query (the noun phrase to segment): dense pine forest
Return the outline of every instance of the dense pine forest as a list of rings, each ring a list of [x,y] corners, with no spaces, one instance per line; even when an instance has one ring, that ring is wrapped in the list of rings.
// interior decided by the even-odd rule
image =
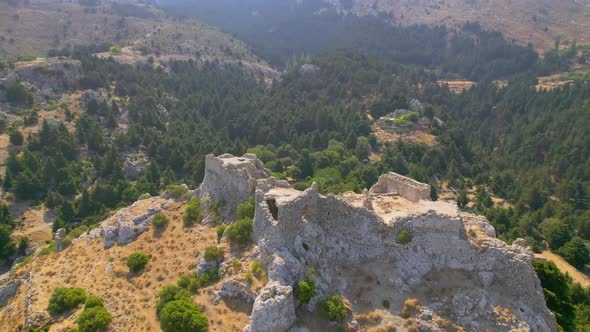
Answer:
[[[567,56],[553,55],[541,60],[533,48],[518,46],[504,40],[499,33],[483,31],[476,23],[465,26],[465,33],[455,34],[443,28],[412,27],[398,28],[357,18],[338,19],[311,45],[296,35],[281,40],[302,40],[296,50],[315,56],[299,58],[277,40],[268,45],[253,45],[270,60],[287,68],[284,76],[268,85],[247,74],[237,65],[189,61],[168,62],[164,67],[147,64],[132,66],[92,56],[92,48],[67,54],[83,62],[81,89],[111,88],[117,103],[87,105],[85,115],[68,117],[74,129],[44,121],[39,131],[25,140],[18,128],[8,127],[13,145],[6,163],[3,187],[19,200],[41,202],[59,212],[53,230],[64,227],[71,232],[82,232],[92,227],[114,209],[132,203],[145,193],[157,195],[170,185],[184,183],[196,188],[203,178],[205,154],[255,152],[279,178],[292,180],[296,189],[305,189],[315,180],[323,193],[358,192],[371,186],[383,172],[394,171],[431,184],[433,199],[444,182],[450,185],[461,207],[488,216],[502,240],[510,242],[521,236],[537,251],[546,245],[580,269],[590,262],[587,246],[590,235],[590,86],[580,81],[552,91],[536,91],[536,77],[567,67]],[[431,130],[440,144],[434,148],[400,141],[382,143],[373,135],[369,115],[375,118],[401,108],[408,108],[411,99],[422,101],[425,117],[442,119],[445,125]],[[535,265],[546,290],[549,304],[564,331],[580,331],[589,326],[590,291],[579,288],[550,264]],[[133,183],[123,175],[123,155],[129,151],[145,151],[151,162],[146,174]],[[15,223],[5,205],[0,208],[0,253],[4,258],[27,245],[10,242],[9,234]],[[466,77],[480,84],[458,95],[436,81],[446,77]],[[117,130],[121,109],[128,110],[129,123],[125,131]],[[307,61],[320,69],[311,75],[300,72],[299,67]],[[510,208],[494,207],[491,195],[510,201]],[[27,95],[16,92],[14,103],[27,102]],[[492,79],[506,78],[509,84],[500,88]],[[478,188],[470,206],[466,190]],[[369,161],[370,154],[379,154],[378,160]],[[303,35],[309,31],[294,29]],[[307,27],[318,32],[313,24]]]

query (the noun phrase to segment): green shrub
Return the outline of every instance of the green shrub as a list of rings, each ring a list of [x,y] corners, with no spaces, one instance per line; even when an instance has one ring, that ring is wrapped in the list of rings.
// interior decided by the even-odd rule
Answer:
[[[152,225],[153,225],[155,230],[160,231],[164,229],[168,224],[169,223],[169,219],[164,215],[160,213],[158,213],[153,217],[152,221]]]
[[[254,218],[255,206],[255,202],[253,197],[252,196],[249,200],[242,203],[238,205],[237,210],[237,215],[238,219],[249,218],[251,219]]]
[[[6,88],[6,98],[8,102],[18,105],[25,106],[31,106],[33,103],[33,97],[31,93],[21,84],[17,83]]]
[[[158,293],[159,299],[156,305],[156,313],[157,317],[160,317],[161,312],[165,305],[170,302],[177,300],[184,300],[191,301],[191,297],[188,291],[184,289],[171,285],[167,285]]]
[[[223,249],[220,247],[214,246],[210,246],[205,249],[204,258],[208,261],[216,261],[222,258],[223,256]]]
[[[50,243],[44,248],[39,251],[38,256],[42,256],[47,255],[56,251],[56,245],[54,241],[50,241]]]
[[[312,298],[318,294],[315,288],[315,281],[312,279],[306,279],[304,280],[300,280],[297,284],[294,293],[295,297],[301,302],[306,304],[310,302]]]
[[[163,332],[204,332],[208,330],[209,323],[207,318],[197,307],[192,301],[186,300],[177,300],[167,303],[162,310],[160,316],[160,325]]]
[[[171,197],[174,199],[178,200],[183,199],[188,199],[189,195],[190,195],[189,192],[188,188],[181,185],[169,185],[166,189],[166,193]]]
[[[204,217],[201,207],[201,202],[196,196],[190,200],[185,209],[183,217],[183,224],[185,227],[189,227],[193,226],[196,222],[201,222]]]
[[[565,259],[572,265],[578,269],[583,270],[586,264],[590,263],[590,253],[588,248],[582,239],[578,237],[574,237],[574,238],[556,251],[557,254],[561,256]]]
[[[409,230],[403,230],[397,235],[397,239],[396,242],[401,245],[403,245],[407,244],[411,242],[413,237]]]
[[[104,302],[102,298],[95,295],[88,295],[85,301],[85,309],[90,309],[88,308],[96,307],[101,306],[99,307],[104,307]]]
[[[117,45],[114,45],[110,47],[109,52],[114,53],[122,53],[122,49],[121,47]]]
[[[141,252],[136,252],[127,257],[126,263],[128,267],[131,272],[136,273],[144,269],[145,265],[149,262],[149,257],[145,254]]]
[[[241,248],[245,247],[250,243],[252,234],[253,223],[252,219],[240,219],[232,224],[228,227],[225,233],[226,237],[231,241],[229,242],[235,243]]]
[[[9,142],[14,145],[17,146],[21,146],[24,142],[24,137],[23,135],[19,130],[15,128],[11,128],[9,131]]]
[[[84,289],[78,288],[55,288],[51,296],[47,310],[51,315],[58,315],[75,308],[80,304],[84,302],[86,298],[86,293]]]
[[[17,57],[17,61],[25,62],[29,62],[34,61],[37,59],[35,56],[29,55],[21,55]]]
[[[221,240],[226,229],[226,227],[225,225],[221,225],[216,228],[217,242],[219,243]]]
[[[224,203],[223,201],[210,200],[206,200],[203,205],[206,206],[208,214],[209,220],[211,224],[216,225],[221,223],[222,219],[221,214]]]
[[[201,276],[197,277],[193,274],[185,274],[181,275],[177,283],[177,287],[187,290],[191,293],[196,293],[200,288],[205,287],[219,280],[218,269],[214,268],[216,269],[211,269],[203,273]]]
[[[72,244],[72,240],[70,236],[67,236],[62,239],[62,248],[64,249],[68,247]]]
[[[324,300],[320,303],[320,313],[323,317],[332,321],[340,322],[346,318],[347,314],[347,308],[342,297],[342,296],[335,294],[329,298]]]
[[[265,272],[263,267],[260,261],[256,260],[257,261],[252,262],[251,267],[250,269],[252,273],[258,277],[262,276],[264,273]]]
[[[190,274],[182,274],[177,282],[177,286],[184,289],[188,289],[188,288],[190,285],[191,281],[196,280],[196,278],[194,275]]]
[[[205,287],[218,281],[219,279],[219,273],[217,268],[213,268],[204,272],[201,276],[197,278],[197,283],[196,285],[192,285],[190,286],[195,286],[199,288],[204,287]]]
[[[78,328],[80,332],[93,332],[106,331],[108,327],[112,321],[113,317],[104,307],[100,306],[96,306],[84,310],[79,317],[77,321],[78,323]]]

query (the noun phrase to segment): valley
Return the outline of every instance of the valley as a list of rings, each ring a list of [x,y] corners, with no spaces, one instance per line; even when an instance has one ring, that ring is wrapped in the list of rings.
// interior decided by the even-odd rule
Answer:
[[[590,326],[590,247],[590,95],[588,21],[590,6],[583,1],[534,1],[392,0],[308,1],[224,0],[193,3],[177,0],[150,3],[118,1],[45,2],[7,1],[0,4],[0,331],[292,331],[583,331]]]

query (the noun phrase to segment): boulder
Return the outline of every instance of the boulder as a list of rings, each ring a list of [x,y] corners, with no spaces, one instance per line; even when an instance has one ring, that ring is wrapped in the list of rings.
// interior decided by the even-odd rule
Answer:
[[[306,76],[313,76],[317,74],[320,70],[320,67],[317,66],[312,64],[304,64],[300,67],[299,72],[300,74]]]
[[[16,295],[17,291],[21,284],[19,280],[13,280],[1,286],[0,287],[0,307],[3,307],[7,305],[10,300],[11,299]]]
[[[223,261],[223,257],[215,261],[210,261],[205,259],[204,255],[206,251],[202,251],[197,259],[197,272],[196,270],[197,277],[199,277],[204,273],[210,270],[217,268],[219,268],[219,266]]]
[[[271,281],[265,286],[255,300],[251,316],[251,322],[249,327],[249,331],[254,332],[279,332],[286,331],[292,326],[296,319],[295,312],[295,305],[292,286],[284,286],[275,281]]]
[[[37,311],[39,312],[34,312],[30,314],[26,317],[26,326],[35,329],[40,329],[44,327],[49,325],[52,321],[51,317],[50,316],[47,312],[48,311]]]
[[[218,304],[221,299],[226,300],[239,300],[249,304],[253,304],[255,300],[256,296],[254,292],[250,288],[246,280],[242,276],[238,276],[230,279],[224,282],[220,288],[220,289],[215,292],[214,304]]]
[[[145,228],[142,224],[137,225],[132,222],[121,222],[119,224],[117,241],[119,245],[125,245],[130,243],[134,241],[138,235],[144,232]]]
[[[113,246],[114,245],[118,235],[118,227],[116,226],[106,226],[104,227],[103,228],[102,235],[104,238],[104,248],[107,249]]]
[[[419,100],[415,99],[412,99],[409,103],[410,108],[412,111],[419,112],[421,115],[424,111],[424,108],[422,104]]]
[[[107,100],[101,93],[94,90],[86,90],[81,94],[80,99],[81,103],[86,107],[88,103],[92,100],[94,100],[99,104],[103,104],[105,103],[110,104]]]
[[[124,171],[125,176],[129,179],[134,180],[145,174],[150,163],[148,159],[145,155],[141,154],[136,154],[130,156],[125,160]]]
[[[61,229],[58,229],[54,236],[54,238],[56,246],[55,252],[59,252],[63,250],[64,249],[62,241],[66,236],[66,230],[63,228],[59,228]]]
[[[305,273],[305,269],[301,263],[286,250],[273,255],[267,267],[267,272],[269,279],[279,282],[286,285],[291,285],[303,277]]]
[[[9,71],[10,72],[1,73],[0,76],[0,87],[6,88],[15,84],[18,82],[18,76],[15,72]]]

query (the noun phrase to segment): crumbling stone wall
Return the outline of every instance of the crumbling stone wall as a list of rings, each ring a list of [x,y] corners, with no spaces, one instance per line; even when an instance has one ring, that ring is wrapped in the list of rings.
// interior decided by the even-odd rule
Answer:
[[[205,162],[205,172],[204,179],[199,189],[201,198],[205,201],[208,200],[220,201],[223,205],[223,216],[229,218],[235,217],[235,212],[238,205],[247,200],[254,195],[257,179],[261,179],[268,178],[271,174],[270,170],[264,168],[262,163],[254,154],[246,154],[242,157],[235,157],[230,154],[224,154],[217,157],[213,155],[207,155]]]
[[[478,331],[481,323],[495,325],[495,317],[489,315],[495,306],[508,307],[527,329],[534,331],[556,331],[556,323],[553,314],[547,309],[541,285],[532,267],[532,252],[516,244],[511,246],[494,238],[493,227],[483,219],[462,214],[449,215],[433,210],[408,214],[386,222],[381,216],[363,206],[354,206],[334,196],[323,196],[318,193],[316,184],[302,192],[289,188],[288,184],[270,177],[262,178],[249,163],[236,168],[235,157],[225,156],[233,159],[220,163],[218,159],[210,159],[206,184],[201,187],[201,195],[213,189],[213,197],[239,196],[238,202],[245,200],[252,189],[256,199],[253,235],[259,249],[261,262],[265,265],[271,285],[280,285],[290,288],[299,280],[305,277],[307,269],[312,267],[317,270],[316,281],[321,293],[347,292],[347,281],[339,277],[338,264],[361,265],[370,262],[383,262],[392,266],[385,288],[406,292],[424,285],[426,276],[458,271],[466,274],[473,284],[465,288],[452,289],[453,295],[446,305],[456,321],[469,330]],[[260,304],[253,308],[251,324],[247,331],[279,331],[294,323],[294,316],[279,314],[290,311],[293,304],[289,298],[267,306],[261,296],[271,290],[263,289],[255,302]],[[400,176],[391,172],[381,177],[369,194],[397,194],[415,202],[429,199],[429,186]],[[412,236],[410,243],[398,244],[398,236],[402,230],[408,230]],[[467,227],[477,227],[481,229],[477,238],[467,234]],[[263,325],[259,317],[277,317]]]
[[[427,184],[421,183],[412,179],[393,172],[388,173],[380,176],[377,183],[370,189],[370,193],[375,194],[396,194],[409,200],[417,203],[420,200],[430,200],[430,186]]]

